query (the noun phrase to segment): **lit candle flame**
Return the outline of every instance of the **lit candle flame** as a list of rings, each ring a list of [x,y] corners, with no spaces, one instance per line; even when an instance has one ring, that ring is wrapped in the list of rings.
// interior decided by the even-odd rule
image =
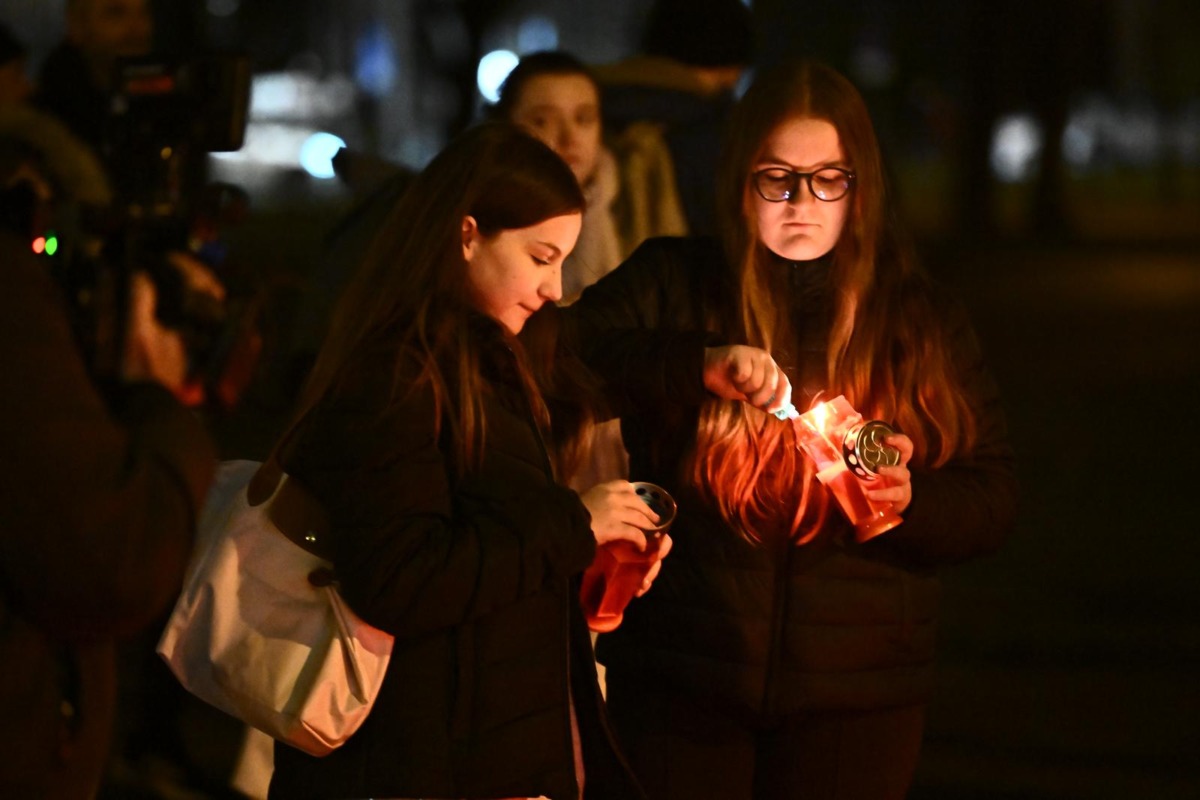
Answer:
[[[810,417],[814,426],[820,432],[825,433],[830,414],[829,403],[820,403],[812,408],[809,413]]]

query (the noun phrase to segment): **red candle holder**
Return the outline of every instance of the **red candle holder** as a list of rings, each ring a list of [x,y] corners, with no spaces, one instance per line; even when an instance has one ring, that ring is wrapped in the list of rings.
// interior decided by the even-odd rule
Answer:
[[[674,520],[677,508],[674,499],[662,488],[647,482],[634,482],[633,486],[639,497],[657,513],[660,519],[655,527],[643,529],[646,539],[646,550],[639,550],[632,542],[621,540],[610,542],[598,548],[593,562],[584,572],[580,595],[581,602],[589,629],[601,633],[610,632],[621,624],[625,608],[641,587],[650,569],[657,560],[662,540]]]
[[[791,416],[799,445],[817,466],[817,480],[830,490],[844,513],[854,526],[857,541],[864,542],[899,525],[903,520],[892,508],[892,503],[872,500],[865,493],[868,484],[878,479],[877,467],[899,464],[899,451],[884,442],[884,437],[895,432],[890,426],[879,420],[866,420],[840,395],[829,401],[818,404],[803,414]]]

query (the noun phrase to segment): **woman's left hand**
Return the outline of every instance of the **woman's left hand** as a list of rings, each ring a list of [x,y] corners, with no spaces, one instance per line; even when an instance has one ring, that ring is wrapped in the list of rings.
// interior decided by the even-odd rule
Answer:
[[[913,441],[904,434],[897,433],[886,436],[884,442],[900,451],[900,463],[895,466],[882,466],[878,468],[878,474],[884,480],[881,488],[868,488],[865,493],[870,500],[891,502],[896,513],[901,514],[908,508],[912,499],[911,474],[907,466],[913,454]]]

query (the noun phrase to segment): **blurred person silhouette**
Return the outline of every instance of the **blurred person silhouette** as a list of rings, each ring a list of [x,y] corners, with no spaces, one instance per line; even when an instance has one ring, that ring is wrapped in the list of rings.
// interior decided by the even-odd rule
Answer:
[[[645,544],[641,530],[657,519],[627,481],[611,481],[579,494],[556,481],[571,456],[571,441],[589,412],[589,383],[568,359],[550,359],[563,261],[576,245],[585,200],[572,171],[545,143],[507,122],[487,122],[458,136],[422,171],[392,208],[343,298],[276,457],[286,473],[320,503],[334,532],[328,544],[342,597],[365,621],[396,636],[381,692],[361,729],[338,749],[320,759],[276,742],[270,798],[415,797],[629,800],[643,796],[609,731],[579,597],[580,579],[600,544],[619,539]]]
[[[119,371],[102,383],[84,361],[60,287],[52,280],[48,255],[35,256],[28,221],[47,218],[38,206],[62,201],[50,195],[57,184],[51,175],[30,179],[42,169],[38,157],[21,142],[0,139],[0,203],[6,230],[0,231],[0,360],[5,369],[0,390],[0,432],[6,451],[0,462],[0,661],[5,667],[0,688],[0,797],[85,799],[95,796],[110,746],[117,701],[116,642],[153,624],[175,599],[190,550],[194,518],[216,467],[214,446],[198,420],[177,398],[190,392],[183,339],[156,319],[157,289],[141,271],[131,276],[126,330]],[[191,288],[219,297],[223,290],[203,267],[181,254],[169,258]]]
[[[153,20],[146,0],[66,0],[65,9],[66,32],[63,40],[51,51],[40,68],[34,101],[37,106],[60,119],[70,130],[103,157],[102,150],[115,65],[120,58],[148,55],[152,49]]]
[[[735,89],[753,59],[752,15],[743,0],[656,0],[649,13],[638,54],[611,64],[593,66],[593,73],[600,84],[605,128],[613,136],[626,138],[626,172],[640,172],[655,184],[665,175],[673,177],[689,234],[714,235],[717,229],[714,176],[723,127],[735,98]]]
[[[634,474],[666,488],[678,502],[674,553],[664,562],[653,592],[631,602],[621,627],[598,638],[597,657],[607,668],[609,713],[640,780],[655,800],[809,798],[851,800],[904,798],[918,762],[927,703],[933,690],[939,569],[995,550],[1012,528],[1018,489],[999,396],[964,309],[920,269],[892,221],[880,150],[865,103],[854,85],[826,65],[803,60],[782,65],[756,79],[733,112],[719,170],[721,238],[652,239],[563,311],[586,363],[624,393],[622,427]],[[902,517],[900,525],[871,538],[859,538],[800,448],[793,424],[774,415],[793,399],[799,409],[843,394],[865,418],[888,421],[900,431],[883,439],[899,456],[864,492]],[[666,367],[698,374],[717,357],[702,341],[667,346],[691,330],[762,349],[735,373],[734,387],[748,402],[727,402],[729,385],[704,381],[716,398],[668,392],[660,379]]]
[[[0,25],[0,139],[8,166],[2,169],[9,183],[18,184],[18,169],[22,178],[47,206],[52,205],[52,196],[69,199],[69,203],[95,207],[105,207],[113,199],[110,183],[95,152],[76,136],[57,118],[34,107],[30,102],[33,88],[26,71],[27,49],[6,26]]]
[[[32,94],[33,86],[29,79],[27,71],[27,49],[8,27],[0,22],[0,107],[23,103]]]

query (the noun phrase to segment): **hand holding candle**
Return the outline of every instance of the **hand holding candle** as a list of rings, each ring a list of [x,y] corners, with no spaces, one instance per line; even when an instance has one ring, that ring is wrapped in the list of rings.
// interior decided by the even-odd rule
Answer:
[[[633,597],[642,595],[648,590],[672,544],[667,534],[676,513],[676,501],[663,489],[651,483],[615,481],[591,489],[585,496],[623,484],[619,495],[631,494],[643,509],[643,527],[636,532],[636,542],[620,537],[601,542],[593,562],[584,572],[580,593],[580,600],[589,629],[600,633],[612,631],[621,624],[625,608]]]
[[[813,461],[817,469],[817,480],[827,486],[854,527],[858,541],[866,541],[902,523],[899,513],[911,502],[911,480],[906,466],[913,450],[911,440],[877,420],[866,421],[841,395],[792,418],[798,444]]]
[[[876,502],[890,502],[894,511],[898,514],[903,514],[911,503],[912,497],[911,474],[907,467],[913,452],[913,441],[904,434],[894,433],[885,437],[884,442],[899,451],[899,462],[894,465],[877,467],[877,473],[883,480],[876,486],[871,486],[865,490],[869,499]]]

